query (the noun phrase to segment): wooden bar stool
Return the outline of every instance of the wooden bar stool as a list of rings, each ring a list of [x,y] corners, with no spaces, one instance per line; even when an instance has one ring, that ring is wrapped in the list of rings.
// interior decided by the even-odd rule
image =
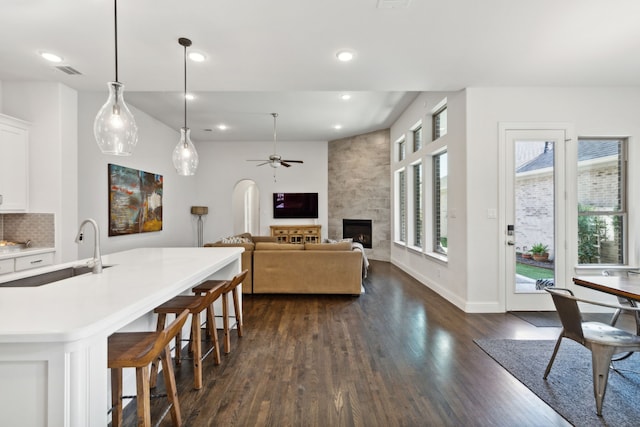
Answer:
[[[211,288],[208,292],[201,296],[193,295],[178,295],[154,309],[154,312],[158,314],[157,326],[157,330],[163,330],[167,314],[177,314],[186,309],[191,313],[191,331],[189,340],[189,351],[192,355],[194,371],[194,389],[202,389],[202,362],[209,354],[213,352],[216,365],[220,363],[220,355],[217,334],[214,334],[212,338],[212,346],[203,356],[202,351],[202,343],[200,319],[200,314],[208,308],[215,300],[221,296],[225,288],[225,284],[220,284],[220,286]],[[176,335],[175,356],[176,364],[180,364],[182,359],[181,354],[181,348],[182,336],[180,332]],[[157,375],[157,362],[152,363],[151,382],[151,387],[155,386]]]
[[[150,402],[149,364],[161,357],[163,368],[163,373],[167,395],[170,405],[173,426],[182,426],[181,415],[170,351],[169,344],[182,328],[186,321],[189,314],[188,310],[184,310],[165,328],[160,331],[152,332],[134,332],[114,333],[108,339],[108,366],[111,370],[112,422],[113,427],[121,427],[123,416],[123,408],[122,399],[136,397],[138,426],[151,426]],[[122,396],[122,368],[136,368],[137,396]]]
[[[247,268],[233,277],[230,281],[222,280],[207,280],[191,289],[195,293],[201,295],[209,291],[209,289],[216,288],[223,286],[222,297],[223,314],[222,314],[224,334],[224,353],[230,353],[230,328],[236,326],[239,338],[243,336],[243,320],[242,309],[239,303],[238,287],[244,280],[248,272]],[[232,292],[236,321],[231,327],[229,324],[228,301],[228,292]],[[217,334],[214,321],[215,315],[213,305],[207,308],[207,325],[213,325],[212,333]]]

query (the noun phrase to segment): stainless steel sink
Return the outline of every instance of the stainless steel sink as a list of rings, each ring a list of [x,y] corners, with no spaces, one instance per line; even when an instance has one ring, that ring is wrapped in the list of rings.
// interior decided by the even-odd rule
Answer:
[[[2,283],[0,283],[0,287],[35,287],[44,285],[84,274],[89,274],[93,271],[91,267],[81,266],[75,266],[40,274]],[[103,268],[112,267],[104,265]]]

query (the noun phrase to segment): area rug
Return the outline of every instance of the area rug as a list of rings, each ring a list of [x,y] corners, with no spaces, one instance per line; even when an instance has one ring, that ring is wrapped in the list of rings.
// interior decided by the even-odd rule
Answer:
[[[562,327],[560,320],[556,311],[510,311],[509,313],[537,327]],[[608,324],[611,319],[611,314],[603,313],[583,313],[583,317],[585,321],[594,321],[606,323]]]
[[[556,341],[526,340],[501,340],[479,339],[474,342],[509,372],[572,424],[576,426],[640,426],[640,354],[635,354],[623,361],[615,362],[615,366],[620,372],[610,371],[608,384],[603,406],[603,417],[597,417],[593,389],[590,351],[570,340],[564,338],[547,381],[542,378]]]

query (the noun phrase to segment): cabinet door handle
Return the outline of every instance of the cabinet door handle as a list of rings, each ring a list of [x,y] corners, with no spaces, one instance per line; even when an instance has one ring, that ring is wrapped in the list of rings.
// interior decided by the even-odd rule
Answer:
[[[40,259],[38,260],[34,260],[29,263],[34,264],[40,263],[44,260]]]

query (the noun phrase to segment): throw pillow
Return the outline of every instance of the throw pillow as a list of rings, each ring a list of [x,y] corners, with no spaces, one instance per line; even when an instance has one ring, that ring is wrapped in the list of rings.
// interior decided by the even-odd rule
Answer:
[[[240,243],[252,243],[251,239],[245,237],[237,236],[230,236],[221,239],[221,243],[239,244]]]

